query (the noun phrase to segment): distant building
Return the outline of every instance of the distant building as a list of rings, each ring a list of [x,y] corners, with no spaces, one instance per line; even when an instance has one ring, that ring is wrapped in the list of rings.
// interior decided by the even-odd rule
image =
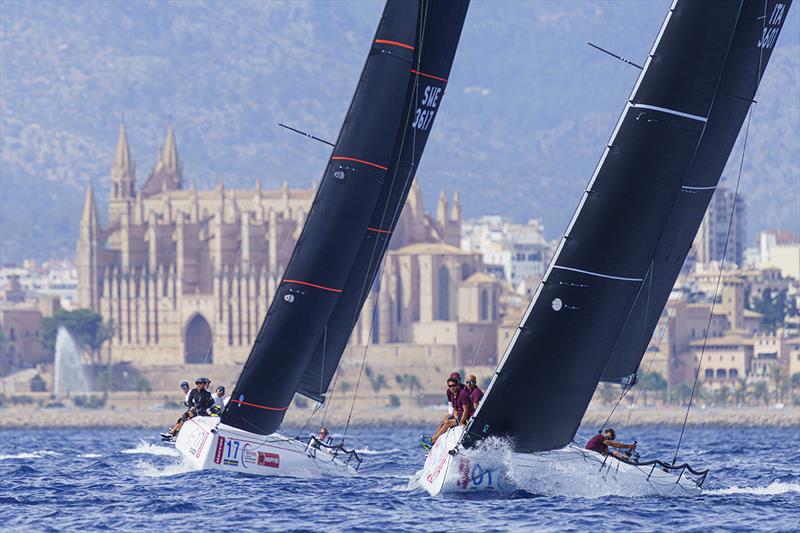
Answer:
[[[294,247],[315,194],[315,187],[291,190],[286,183],[279,190],[262,190],[259,181],[253,190],[227,190],[220,184],[213,190],[197,190],[193,181],[186,187],[173,129],[169,127],[166,140],[144,185],[137,187],[135,166],[130,153],[125,127],[121,127],[110,175],[109,223],[101,226],[92,185],[87,188],[77,249],[79,299],[81,306],[92,309],[114,323],[115,331],[109,347],[112,361],[129,361],[138,365],[221,364],[241,364],[245,360]],[[456,195],[448,217],[446,197],[441,193],[436,216],[425,214],[419,189],[414,183],[390,245],[394,250],[412,243],[427,242],[456,249],[460,233],[460,204]],[[376,341],[408,338],[387,326],[375,328]],[[458,284],[453,283],[453,302],[457,302]],[[402,287],[403,294],[412,294],[414,287]],[[388,312],[379,315],[379,321],[387,320]],[[366,335],[359,330],[354,343]]]
[[[746,242],[746,207],[745,202],[741,194],[737,195],[725,188],[719,187],[713,196],[708,209],[704,217],[694,243],[697,262],[706,263],[722,260],[724,253],[726,265],[733,266],[744,266]]]
[[[52,354],[47,352],[41,342],[39,333],[44,318],[52,316],[59,307],[58,297],[40,295],[35,297],[27,295],[17,276],[8,277],[0,293],[0,331],[2,338],[0,345],[0,377],[25,368],[31,368],[40,363],[52,362]]]
[[[778,269],[784,277],[790,277],[800,281],[800,240],[793,232],[771,230],[761,232],[758,237],[759,267],[763,268],[772,267]]]
[[[515,224],[505,217],[494,215],[489,215],[465,222],[462,230],[461,245],[463,249],[481,254],[489,272],[502,273],[503,278],[515,288],[522,283],[531,279],[540,279],[543,275],[552,251],[550,243],[545,239],[543,226],[540,219],[531,219],[525,224]]]

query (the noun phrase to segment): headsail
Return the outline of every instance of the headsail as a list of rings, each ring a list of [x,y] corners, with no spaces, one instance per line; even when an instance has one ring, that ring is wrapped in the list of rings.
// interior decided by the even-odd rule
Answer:
[[[637,371],[648,344],[688,253],[746,116],[755,98],[759,84],[771,56],[778,35],[786,18],[791,0],[751,1],[743,3],[719,89],[711,109],[704,134],[691,167],[685,179],[654,256],[653,267],[614,348],[603,374],[602,381],[618,382]]]
[[[512,437],[517,452],[532,452],[563,447],[573,438],[633,304],[651,268],[652,259],[705,129],[735,28],[741,1],[674,1],[629,100],[563,238],[474,418],[469,423],[465,446],[488,436]]]
[[[407,197],[426,143],[442,101],[470,0],[444,1],[422,0],[420,11],[421,34],[417,44],[415,62],[411,67],[413,74],[407,119],[401,126],[396,145],[381,192],[367,227],[361,239],[361,245],[351,272],[301,382],[298,392],[318,401],[323,400],[363,305],[370,291]]]
[[[270,434],[278,428],[293,397],[315,347],[345,286],[375,206],[379,199],[395,149],[397,132],[405,117],[414,51],[419,31],[419,3],[389,0],[386,5],[352,101],[303,229],[250,354],[222,417],[223,423],[259,434]]]

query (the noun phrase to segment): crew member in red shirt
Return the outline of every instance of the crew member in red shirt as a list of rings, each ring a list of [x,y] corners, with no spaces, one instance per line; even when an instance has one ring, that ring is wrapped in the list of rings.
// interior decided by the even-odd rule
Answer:
[[[449,429],[458,425],[465,425],[470,415],[471,402],[470,395],[465,385],[460,382],[461,378],[459,372],[452,372],[447,380],[447,398],[453,412],[444,419],[431,439],[431,446],[435,443],[437,439]]]
[[[599,453],[605,456],[609,454],[619,459],[628,460],[629,458],[617,451],[613,451],[609,452],[609,447],[621,449],[626,449],[635,450],[636,444],[628,444],[616,441],[616,435],[614,429],[608,428],[603,433],[599,433],[590,439],[586,445],[586,449]]]
[[[482,398],[484,393],[477,385],[477,379],[475,375],[468,375],[465,383],[470,399],[470,403],[468,415],[470,419],[475,413]]]

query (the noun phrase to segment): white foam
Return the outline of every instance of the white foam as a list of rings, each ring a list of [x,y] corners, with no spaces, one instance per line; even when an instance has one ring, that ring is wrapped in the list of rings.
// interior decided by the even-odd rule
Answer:
[[[366,448],[356,450],[359,455],[380,455],[387,454],[398,453],[402,452],[402,450],[395,448],[384,450],[373,450],[368,447],[364,447]]]
[[[134,466],[140,476],[147,477],[162,477],[178,475],[194,470],[192,466],[187,462],[181,461],[177,463],[172,463],[165,466],[158,466],[144,460],[138,460]]]
[[[161,446],[143,441],[140,441],[136,447],[124,450],[121,453],[129,454],[179,457],[180,453],[175,448],[171,447]]]
[[[59,456],[63,454],[54,451],[44,450],[40,450],[38,451],[28,452],[24,452],[16,454],[10,454],[4,455],[0,454],[0,460],[27,459],[38,459],[50,456],[50,457]]]
[[[84,458],[98,458],[102,457],[102,454],[92,453],[83,453],[85,454],[80,454],[79,457]]]
[[[727,488],[710,490],[704,491],[704,494],[711,495],[751,494],[756,495],[776,495],[788,493],[800,493],[800,484],[795,483],[773,482],[767,486],[755,487],[741,487],[735,486]]]

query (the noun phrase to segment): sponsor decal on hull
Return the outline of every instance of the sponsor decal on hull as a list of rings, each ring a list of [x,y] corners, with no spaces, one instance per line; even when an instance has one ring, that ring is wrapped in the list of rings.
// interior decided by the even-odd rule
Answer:
[[[218,438],[217,445],[214,458],[214,463],[221,464],[223,456],[225,444],[225,438],[221,436]]]
[[[280,456],[277,454],[266,452],[258,452],[258,465],[273,468],[279,468],[280,464]]]
[[[200,430],[195,437],[189,449],[190,453],[199,458],[208,436],[208,433]]]

